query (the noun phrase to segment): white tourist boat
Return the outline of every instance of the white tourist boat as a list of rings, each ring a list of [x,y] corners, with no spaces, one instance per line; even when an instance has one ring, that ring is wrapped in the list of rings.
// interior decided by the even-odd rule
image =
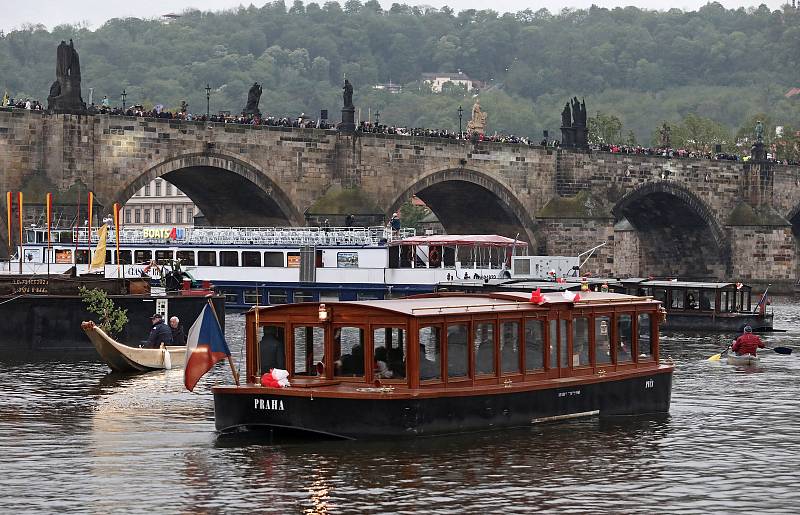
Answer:
[[[485,279],[511,276],[508,264],[527,257],[527,242],[498,235],[416,235],[413,229],[394,231],[386,227],[342,228],[301,227],[269,228],[220,227],[121,229],[118,260],[115,231],[108,231],[105,277],[138,277],[149,274],[156,282],[175,263],[195,281],[211,283],[226,296],[226,306],[234,308],[289,303],[385,299],[432,292],[438,283],[458,278]],[[97,231],[93,229],[90,242],[86,228],[53,230],[49,249],[46,228],[31,227],[25,230],[25,241],[0,273],[17,274],[21,267],[24,274],[64,273],[74,266],[79,274],[88,272],[90,253],[97,243]],[[526,263],[527,267],[542,268],[546,265]]]

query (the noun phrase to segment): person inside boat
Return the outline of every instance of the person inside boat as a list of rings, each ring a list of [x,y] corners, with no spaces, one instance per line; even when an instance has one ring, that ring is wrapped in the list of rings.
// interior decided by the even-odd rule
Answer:
[[[438,378],[440,374],[439,370],[439,366],[437,362],[428,358],[425,345],[420,342],[420,379],[422,380]]]
[[[172,345],[172,333],[169,328],[164,322],[161,314],[156,313],[151,316],[152,328],[151,328],[146,346],[149,348],[159,348],[161,344],[168,345]]]
[[[387,363],[388,359],[387,356],[388,356],[386,347],[379,347],[375,349],[375,378],[392,378],[394,374],[389,368]]]
[[[745,355],[749,354],[756,357],[758,348],[765,348],[765,345],[758,335],[753,334],[751,325],[745,325],[743,334],[736,339],[733,343],[731,349],[736,355]]]
[[[186,340],[185,331],[183,326],[177,316],[172,316],[169,320],[169,324],[172,335],[172,345],[181,346],[186,345]]]
[[[260,343],[261,357],[261,370],[265,372],[271,369],[277,369],[286,370],[286,363],[282,328],[272,325],[266,325],[263,330],[263,336]]]

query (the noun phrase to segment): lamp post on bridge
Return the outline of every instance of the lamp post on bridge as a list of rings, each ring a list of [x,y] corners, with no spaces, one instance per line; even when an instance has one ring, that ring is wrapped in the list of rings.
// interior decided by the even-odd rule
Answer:
[[[458,112],[459,122],[459,138],[461,137],[462,131],[462,125],[463,109],[461,105],[459,105],[459,107],[457,111]]]
[[[210,93],[211,89],[209,84],[207,83],[206,87],[205,88],[207,99],[207,120],[210,119]]]
[[[121,92],[122,105],[122,109],[124,113],[126,106],[126,98],[127,96],[126,89],[123,89],[122,94]]]

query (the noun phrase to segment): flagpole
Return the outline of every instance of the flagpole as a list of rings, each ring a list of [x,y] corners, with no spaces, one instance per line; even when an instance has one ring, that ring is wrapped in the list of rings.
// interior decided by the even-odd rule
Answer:
[[[89,272],[91,268],[92,255],[91,238],[92,225],[93,209],[93,192],[88,190],[87,209],[88,218],[87,237],[87,249],[89,257],[88,261],[89,261],[87,272]]]
[[[236,386],[240,386],[239,379],[239,375],[235,368],[232,357],[230,354],[227,357],[232,373]],[[208,303],[217,322],[221,326],[219,319],[212,301],[209,297]]]
[[[117,269],[117,275],[118,279],[121,276],[124,280],[124,267],[121,267],[120,262],[120,227],[119,204],[114,202],[113,207],[113,214],[115,230],[116,255]],[[122,274],[120,274],[120,270],[122,270]]]
[[[19,262],[19,268],[20,276],[23,272],[23,259],[24,253],[23,230],[23,191],[18,192],[19,226],[20,249]]]
[[[51,229],[52,207],[52,193],[47,193],[46,197],[47,229],[47,271],[48,277],[50,274],[50,265],[51,243]]]
[[[254,337],[255,341],[258,341],[260,328],[259,314],[260,310],[259,308],[260,296],[259,291],[258,284],[256,284],[256,291],[257,295],[256,299],[255,324],[255,330]],[[258,365],[257,367],[259,379],[261,374],[260,366],[261,362],[260,355],[260,345],[256,345],[256,362]]]
[[[76,277],[79,275],[78,270],[78,252],[79,248],[80,228],[80,221],[79,223],[80,215],[80,185],[78,185],[76,189],[76,196],[77,208],[75,220],[75,249],[74,253],[75,273]]]
[[[7,244],[8,260],[8,268],[9,274],[11,271],[11,250],[13,238],[12,229],[13,195],[11,191],[8,191],[6,196],[7,204],[7,217],[8,239]]]

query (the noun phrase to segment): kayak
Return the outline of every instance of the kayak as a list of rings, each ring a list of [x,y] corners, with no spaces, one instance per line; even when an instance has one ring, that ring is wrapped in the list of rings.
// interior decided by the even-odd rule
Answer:
[[[727,353],[727,363],[731,365],[740,365],[738,366],[746,365],[751,366],[758,365],[760,361],[759,357],[749,354],[739,355],[732,353]]]

